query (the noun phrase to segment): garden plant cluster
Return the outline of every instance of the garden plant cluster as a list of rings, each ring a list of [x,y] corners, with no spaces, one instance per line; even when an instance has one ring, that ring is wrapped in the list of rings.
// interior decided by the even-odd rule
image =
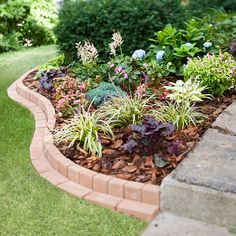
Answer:
[[[109,42],[101,53],[96,47],[95,43],[88,40],[77,42],[73,45],[73,55],[76,51],[77,59],[69,60],[67,50],[40,67],[30,84],[37,85],[37,90],[50,99],[55,108],[57,115],[57,126],[54,132],[54,142],[65,155],[76,162],[96,171],[111,174],[115,173],[119,177],[144,182],[160,183],[161,179],[179,163],[187,152],[192,149],[197,140],[209,123],[208,114],[204,110],[205,105],[215,101],[222,95],[231,96],[235,94],[236,82],[236,60],[228,51],[228,44],[236,32],[232,20],[236,17],[221,12],[221,20],[217,19],[215,13],[211,16],[200,19],[195,18],[186,21],[182,27],[177,27],[167,23],[159,32],[153,32],[153,37],[148,41],[149,49],[137,48],[129,55],[123,51],[126,36],[117,31],[112,34]],[[109,55],[104,59],[105,51],[109,51]],[[226,19],[229,24],[228,28],[224,27]],[[138,177],[133,178],[133,172],[137,173]]]

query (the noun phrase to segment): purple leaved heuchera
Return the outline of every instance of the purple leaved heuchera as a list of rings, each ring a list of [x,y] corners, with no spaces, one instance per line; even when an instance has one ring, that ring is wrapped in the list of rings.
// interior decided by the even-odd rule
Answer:
[[[169,123],[163,123],[150,117],[144,117],[140,125],[130,125],[129,127],[131,128],[132,132],[136,134],[137,135],[131,135],[128,140],[123,146],[124,150],[130,153],[134,152],[136,147],[138,146],[142,146],[142,148],[145,154],[153,154],[157,152],[161,145],[165,142],[167,142],[167,146],[168,152],[174,155],[176,155],[178,151],[179,144],[177,141],[173,143],[166,140],[165,141],[165,137],[169,136],[175,132],[175,129],[173,125]]]

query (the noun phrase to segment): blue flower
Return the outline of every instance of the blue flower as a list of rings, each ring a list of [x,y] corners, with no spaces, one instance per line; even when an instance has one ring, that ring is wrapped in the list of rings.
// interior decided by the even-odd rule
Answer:
[[[192,43],[188,42],[182,45],[183,46],[189,46],[187,47],[192,46]]]
[[[138,59],[136,58],[141,59],[146,55],[146,52],[144,50],[140,49],[138,50],[137,50],[133,53],[132,58]]]
[[[161,50],[157,52],[156,56],[156,60],[159,62],[163,60],[163,57],[165,53],[165,51]]]
[[[206,48],[212,47],[212,43],[210,42],[206,42],[202,45]]]

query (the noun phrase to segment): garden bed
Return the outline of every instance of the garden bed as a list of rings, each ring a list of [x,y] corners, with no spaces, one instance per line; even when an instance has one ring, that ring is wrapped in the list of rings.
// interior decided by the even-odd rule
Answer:
[[[82,150],[78,150],[73,147],[69,148],[65,145],[62,144],[58,145],[59,150],[68,158],[77,164],[97,172],[117,177],[122,179],[144,183],[150,183],[160,185],[164,177],[168,175],[171,171],[177,167],[179,163],[183,160],[188,152],[192,150],[206,129],[209,128],[219,114],[236,99],[236,95],[235,91],[229,91],[223,96],[217,96],[210,100],[206,100],[200,104],[199,108],[202,113],[208,117],[204,122],[195,126],[191,125],[182,130],[177,131],[165,138],[174,142],[178,140],[179,144],[178,152],[175,155],[168,153],[165,145],[159,147],[157,155],[144,155],[143,153],[142,146],[137,147],[133,153],[126,152],[122,147],[127,141],[132,132],[130,128],[126,127],[120,128],[113,128],[114,136],[114,140],[109,139],[100,135],[100,141],[103,145],[102,158],[88,154]],[[49,91],[42,88],[39,90],[39,82],[34,80],[33,78],[36,73],[36,71],[28,75],[23,81],[26,86],[32,90],[36,90],[50,100],[56,110],[56,102],[54,96],[54,91]],[[57,114],[56,117],[56,127],[60,127],[65,120]],[[161,86],[168,85],[167,78]],[[171,82],[177,79],[171,78]],[[160,161],[159,155],[162,157]]]

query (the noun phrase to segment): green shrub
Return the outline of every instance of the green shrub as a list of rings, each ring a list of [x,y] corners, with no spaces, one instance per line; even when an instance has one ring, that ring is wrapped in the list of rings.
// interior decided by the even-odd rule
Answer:
[[[184,79],[187,80],[190,78],[195,78],[199,81],[201,86],[207,86],[207,91],[213,95],[222,95],[226,91],[232,88],[235,88],[236,84],[236,62],[230,54],[226,53],[220,53],[220,55],[207,55],[202,58],[198,58],[190,59],[184,69]]]
[[[52,29],[56,23],[57,17],[56,5],[54,0],[42,0],[38,1],[30,0],[10,0],[1,2],[0,7],[0,53],[10,50],[14,50],[19,48],[23,46],[27,47],[30,46],[38,46],[44,44],[50,44],[55,42],[55,38]]]
[[[205,12],[207,10],[205,9],[214,8],[223,9],[227,11],[232,11],[230,12],[236,11],[236,4],[235,0],[223,0],[225,1],[219,0],[185,0],[181,2],[185,2],[187,4],[184,4],[188,11],[191,15],[194,13],[200,14]]]
[[[0,53],[3,52],[11,51],[20,49],[20,45],[21,43],[20,39],[21,35],[19,32],[11,32],[13,33],[4,35],[0,33]]]
[[[124,92],[119,88],[110,83],[104,82],[102,82],[102,83],[98,85],[98,87],[89,91],[86,95],[86,99],[90,100],[95,106],[99,106],[103,103],[114,97],[122,97],[126,96],[126,93]]]
[[[214,22],[216,22],[214,24],[216,29],[215,32],[216,32],[215,36],[215,40],[217,40],[223,45],[224,43],[227,49],[227,47],[229,42],[236,38],[236,12],[229,14],[222,12],[217,11],[208,16],[209,19],[210,17],[209,21]]]
[[[76,57],[76,50],[75,46],[77,42],[88,40],[93,43],[98,50],[100,56],[109,55],[109,49],[108,45],[111,41],[111,37],[114,31],[119,31],[123,37],[124,41],[123,49],[125,53],[131,55],[133,51],[140,48],[144,48],[148,46],[147,40],[152,37],[154,32],[162,28],[166,23],[170,22],[174,23],[182,22],[183,18],[182,6],[180,5],[178,0],[118,0],[99,0],[101,1],[93,0],[82,1],[80,0],[67,0],[62,6],[59,15],[59,23],[55,30],[60,50],[75,59]],[[181,18],[181,22],[177,20]]]
[[[162,29],[166,24],[170,23],[176,26],[182,25],[182,22],[195,16],[200,17],[207,16],[210,8],[219,8],[234,11],[236,2],[232,0],[222,3],[221,0],[206,1],[198,0],[187,0],[183,1],[177,0],[105,0],[89,0],[85,1],[77,0],[67,0],[62,6],[59,16],[59,23],[55,30],[60,50],[75,60],[76,54],[75,44],[81,41],[88,40],[94,44],[102,58],[109,55],[109,49],[108,45],[111,41],[110,39],[114,31],[119,31],[124,39],[123,49],[125,54],[131,55],[133,51],[140,48],[145,49],[148,45],[147,39],[152,38],[154,32]]]

